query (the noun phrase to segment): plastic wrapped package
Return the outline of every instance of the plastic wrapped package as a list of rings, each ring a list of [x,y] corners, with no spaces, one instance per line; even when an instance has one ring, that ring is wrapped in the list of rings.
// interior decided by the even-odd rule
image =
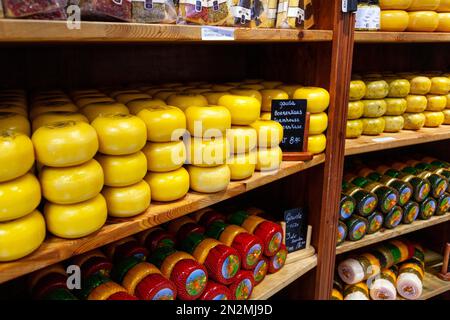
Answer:
[[[232,17],[231,7],[229,4],[230,0],[209,0],[208,3],[208,20],[207,24],[210,25],[225,25],[227,21],[230,17]]]
[[[278,0],[253,0],[252,13],[251,24],[250,24],[252,28],[274,28],[276,21]]]
[[[112,21],[116,20],[125,21],[132,21],[132,7],[131,0],[80,0],[79,5],[81,9],[81,16],[82,20],[91,20]],[[75,4],[76,0],[75,1],[71,0]]]
[[[226,26],[246,27],[250,27],[250,24],[252,16],[252,12],[253,0],[229,0],[229,5],[231,13],[228,18],[226,22]]]
[[[279,0],[278,5],[276,24],[276,28],[298,28],[307,29],[311,28],[314,24],[314,19],[312,1],[310,0]]]
[[[175,23],[177,19],[177,11],[173,0],[132,0],[132,18],[133,22],[144,23],[164,23],[168,24]]]
[[[182,24],[186,23],[191,24],[195,24],[206,25],[208,20],[208,0],[179,0],[179,13],[177,23]]]
[[[27,17],[27,19],[44,20],[67,20],[68,16],[66,10],[67,4],[68,6],[68,1],[66,0],[56,0],[59,4],[59,8],[48,12],[35,14]]]
[[[38,14],[42,14],[54,11],[60,9],[60,1],[56,0],[29,0],[25,1],[21,0],[2,0],[3,3],[4,13],[7,18],[20,18]]]

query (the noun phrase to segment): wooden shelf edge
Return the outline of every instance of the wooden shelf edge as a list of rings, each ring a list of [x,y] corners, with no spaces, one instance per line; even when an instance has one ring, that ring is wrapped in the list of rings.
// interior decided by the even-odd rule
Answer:
[[[437,128],[423,128],[417,131],[403,130],[398,133],[384,133],[378,136],[362,136],[356,139],[346,139],[346,143],[345,154],[346,156],[394,148],[425,143],[430,142],[450,139],[450,125],[444,125]]]
[[[278,272],[274,274],[267,275],[265,279],[257,286],[256,286],[252,295],[251,300],[265,300],[269,298],[317,266],[317,255],[313,255],[313,256],[294,262],[287,264]]]
[[[18,20],[10,19],[0,19],[0,42],[11,42],[15,43],[26,42],[121,42],[153,42],[186,41],[193,42],[202,41],[201,26],[127,23],[109,22],[81,22],[81,29],[68,29],[65,21]],[[290,42],[305,41],[309,42],[320,41],[331,41],[334,33],[330,30],[269,29],[230,28],[234,30],[235,41],[242,42]]]
[[[423,282],[423,291],[421,297],[418,299],[423,300],[427,300],[444,293],[448,291],[450,291],[450,281],[445,281],[441,279],[434,274],[429,272],[425,272],[425,274]]]
[[[190,192],[181,200],[170,203],[152,203],[147,211],[140,215],[127,219],[119,219],[109,220],[105,226],[95,233],[81,239],[65,239],[49,236],[39,249],[30,255],[16,261],[0,263],[0,283],[10,280],[72,257],[145,230],[217,203],[269,183],[325,162],[325,155],[316,155],[312,161],[304,162],[283,162],[280,170],[272,174],[257,172],[249,179],[238,182],[232,182],[226,191],[213,194],[203,194]]]
[[[355,42],[360,43],[427,43],[446,42],[450,42],[450,33],[432,32],[387,32],[379,31],[375,32],[357,31],[355,33]]]
[[[367,235],[362,239],[358,241],[350,242],[352,241],[346,241],[342,244],[336,248],[336,255],[340,254],[357,249],[389,239],[403,235],[409,233],[445,222],[450,221],[450,213],[445,214],[447,215],[441,216],[436,216],[432,217],[428,220],[418,220],[408,225],[401,225],[396,228],[392,229],[384,229],[374,234]]]

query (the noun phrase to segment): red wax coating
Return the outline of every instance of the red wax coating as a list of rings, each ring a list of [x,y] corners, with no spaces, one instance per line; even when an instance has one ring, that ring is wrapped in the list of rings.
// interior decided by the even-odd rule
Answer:
[[[114,254],[114,261],[119,261],[133,256],[137,257],[143,261],[145,261],[148,256],[148,250],[139,244],[137,240],[132,240],[134,241],[129,241],[118,246],[117,247]]]
[[[254,287],[254,283],[253,272],[246,270],[240,270],[236,276],[235,281],[229,286],[232,296],[231,300],[248,300],[251,296]]]
[[[257,226],[254,232],[254,235],[261,239],[264,246],[264,254],[269,257],[273,256],[279,249],[282,243],[283,235],[282,227],[278,224],[270,221],[264,221]],[[279,236],[279,238],[273,237],[277,235]]]
[[[110,296],[107,300],[138,300],[138,298],[125,292],[119,292]]]
[[[268,269],[269,273],[274,273],[282,269],[286,261],[287,255],[288,253],[286,248],[284,244],[283,244],[280,249],[274,256],[270,257],[269,262],[269,267]]]
[[[138,298],[142,300],[153,300],[160,291],[165,289],[169,289],[172,295],[160,295],[155,299],[160,300],[173,300],[176,298],[177,290],[176,286],[169,280],[160,274],[151,274],[146,277],[136,286],[135,293]]]
[[[112,269],[113,265],[106,257],[90,257],[86,262],[85,261],[81,267],[82,278],[86,278],[90,276],[99,272],[106,276],[110,277],[109,276]]]
[[[204,263],[208,272],[210,278],[222,284],[226,285],[231,284],[234,280],[236,275],[240,268],[240,261],[239,254],[236,249],[230,247],[222,244],[220,244],[211,249]]]
[[[177,289],[178,298],[181,300],[195,300],[199,298],[203,292],[205,288],[208,281],[208,276],[206,268],[193,259],[183,259],[177,263],[171,273],[170,280],[176,285]],[[190,286],[187,282],[188,278],[192,277],[196,274],[201,274],[205,276],[201,277],[196,277],[195,282],[190,282]]]
[[[175,243],[175,237],[170,233],[164,230],[160,229],[154,231],[148,235],[145,241],[145,245],[147,249],[151,252],[155,251],[157,248],[161,246],[163,240],[169,240],[174,243]]]
[[[38,282],[33,289],[33,292],[32,292],[34,299],[39,300],[43,298],[44,296],[57,289],[61,289],[63,288],[67,289],[67,277],[61,274],[57,273],[51,273],[41,278]]]
[[[199,221],[199,223],[207,229],[213,222],[218,221],[225,223],[226,219],[226,217],[222,214],[214,210],[212,210],[207,212],[202,215]]]
[[[202,226],[196,223],[187,223],[180,227],[180,228],[177,233],[177,239],[179,244],[182,243],[187,236],[192,233],[203,234],[205,233],[205,228]]]
[[[235,238],[232,243],[232,247],[236,249],[239,254],[241,262],[241,268],[248,270],[252,270],[260,259],[264,250],[262,242],[259,238],[249,233],[239,233]]]
[[[226,286],[216,282],[209,280],[205,290],[204,291],[199,300],[230,300],[231,298],[231,293],[229,289]]]

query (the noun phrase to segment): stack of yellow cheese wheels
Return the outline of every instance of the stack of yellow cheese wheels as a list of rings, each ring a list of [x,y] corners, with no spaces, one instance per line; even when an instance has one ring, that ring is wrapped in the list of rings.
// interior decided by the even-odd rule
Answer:
[[[402,116],[405,112],[407,108],[407,101],[406,99],[410,92],[410,84],[408,80],[403,78],[398,77],[394,75],[385,76],[385,80],[389,86],[389,92],[387,96],[384,100],[386,105],[386,111],[383,117],[385,123],[384,132],[393,133],[398,132],[404,128],[405,121]]]
[[[91,124],[97,132],[99,143],[99,150],[96,159],[100,164],[104,173],[105,186],[101,192],[107,202],[108,213],[110,216],[124,218],[134,216],[143,212],[147,209],[150,204],[151,196],[150,187],[143,179],[147,170],[147,162],[145,156],[141,150],[145,146],[147,138],[147,128],[145,122],[137,116],[128,114],[118,113],[108,113],[98,115]]]
[[[186,159],[186,149],[184,143],[180,140],[186,130],[186,117],[182,110],[177,107],[164,104],[156,105],[155,100],[144,102],[148,105],[137,113],[138,117],[142,119],[146,125],[147,131],[147,142],[145,146],[142,150],[146,158],[147,169],[148,171],[144,179],[151,188],[151,200],[166,202],[177,200],[185,196],[189,189],[189,175],[186,170],[182,167]],[[133,101],[136,105],[139,100]]]
[[[326,145],[326,137],[324,133],[328,126],[328,117],[325,112],[329,106],[330,100],[330,96],[327,90],[317,87],[301,87],[294,92],[293,99],[303,99],[307,100],[307,110],[310,114],[310,126],[308,140],[308,151],[314,154],[318,154],[324,152]]]
[[[30,127],[30,123],[27,117],[27,101],[25,93],[23,90],[0,90],[0,131],[9,130],[22,133],[28,136],[30,136],[31,131]]]
[[[279,169],[282,161],[282,151],[279,145],[283,138],[283,127],[278,122],[271,120],[265,120],[259,119],[250,125],[256,132],[257,143],[256,168],[257,171],[271,171]]]
[[[11,130],[0,130],[0,261],[9,261],[21,258],[36,250],[44,240],[46,231],[45,222],[41,213],[36,209],[41,200],[41,190],[38,179],[30,172],[34,163],[34,152],[33,145],[29,137],[23,133]]]
[[[192,105],[185,109],[187,129],[189,134],[186,143],[187,169],[190,179],[190,188],[195,191],[203,193],[214,193],[226,189],[230,181],[231,175],[227,162],[230,154],[230,144],[226,137],[227,131],[231,128],[232,118],[232,113],[227,107],[218,105],[198,106]],[[219,105],[221,99],[228,95],[225,95],[219,99]]]

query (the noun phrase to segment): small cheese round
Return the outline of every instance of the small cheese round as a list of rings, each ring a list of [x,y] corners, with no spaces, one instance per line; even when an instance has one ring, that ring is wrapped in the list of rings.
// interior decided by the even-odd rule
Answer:
[[[30,136],[31,132],[30,127],[30,123],[26,117],[20,114],[12,112],[0,112],[0,131],[11,130],[9,131],[14,131],[18,133],[22,133],[27,136]]]
[[[442,95],[446,95],[449,93],[450,89],[450,79],[447,77],[432,77],[431,80],[431,85],[430,94]]]
[[[412,113],[419,113],[424,111],[427,107],[428,101],[426,97],[422,95],[409,95],[406,97],[407,105],[405,112]]]
[[[403,116],[405,121],[404,128],[404,129],[409,130],[418,130],[422,128],[425,124],[426,119],[424,114],[422,113],[407,113],[403,114]]]
[[[425,122],[424,126],[427,127],[438,127],[443,124],[445,119],[444,114],[443,112],[434,112],[426,111],[423,113],[425,117]]]
[[[436,30],[439,24],[439,17],[437,13],[433,11],[418,11],[414,12],[409,12],[409,22],[408,26],[407,31],[422,32],[432,32]]]
[[[228,165],[224,164],[219,166],[206,168],[199,167],[191,165],[187,166],[187,168],[190,178],[190,186],[192,190],[203,193],[213,193],[221,191],[226,189],[230,181],[231,177],[231,173]]]
[[[310,152],[314,154],[318,154],[324,152],[326,148],[326,137],[323,133],[318,135],[310,135],[308,138],[308,152]]]
[[[406,30],[409,24],[409,16],[407,12],[402,10],[382,10],[380,17],[380,31],[397,32],[402,32]]]
[[[187,129],[192,136],[209,138],[214,137],[224,136],[227,129],[231,128],[231,115],[228,109],[224,107],[218,106],[199,107],[191,106],[186,109],[185,112],[187,123]]]
[[[257,144],[257,131],[253,127],[249,126],[232,126],[231,129],[227,130],[227,138],[230,144],[231,151],[235,154],[246,153],[256,148]]]
[[[190,138],[187,145],[186,149],[187,153],[187,163],[202,167],[210,167],[225,164],[230,154],[230,144],[226,138],[222,137],[209,139],[195,138]]]
[[[396,116],[401,115],[406,111],[407,107],[407,100],[402,98],[386,98],[384,100],[386,104],[386,110],[385,115],[390,116]]]
[[[350,101],[348,104],[348,120],[352,120],[361,118],[363,116],[364,110],[364,103],[361,101]]]
[[[148,172],[144,179],[149,184],[151,191],[151,196],[152,200],[157,201],[165,202],[174,201],[180,199],[186,195],[189,189],[190,183],[190,178],[188,173],[185,168],[180,168],[173,171],[161,173],[153,172]]]
[[[33,166],[35,158],[33,144],[29,137],[22,133],[13,131],[0,131],[0,183],[3,182],[14,179],[27,173]]]
[[[189,107],[194,106],[201,107],[205,107],[209,104],[208,103],[207,99],[202,95],[198,94],[173,94],[166,101],[168,105],[175,106],[179,108],[184,111],[185,110]]]
[[[219,98],[218,105],[226,107],[230,111],[231,117],[231,123],[234,125],[248,125],[252,123],[258,119],[260,115],[261,109],[261,104],[256,98],[244,96],[229,95],[225,95]]]
[[[181,141],[176,141],[174,142],[160,142],[158,143],[148,142],[142,150],[145,155],[147,159],[147,170],[155,172],[166,172],[175,170],[179,168],[183,165],[186,160],[186,149],[185,144]]]
[[[364,100],[362,101],[364,105],[364,117],[371,118],[376,118],[380,117],[384,115],[387,109],[387,105],[385,101],[381,99],[377,99],[379,100]]]
[[[151,199],[151,190],[148,184],[143,180],[133,185],[122,187],[105,187],[102,192],[102,194],[106,201],[109,216],[122,218],[134,216],[143,212],[149,207]]]
[[[53,112],[49,112],[41,114],[34,119],[32,123],[32,131],[34,132],[39,128],[46,125],[54,122],[67,121],[76,121],[88,123],[88,119],[82,114],[77,112],[54,111]]]
[[[147,172],[147,157],[140,151],[129,155],[114,156],[97,154],[95,158],[100,164],[104,173],[104,183],[106,186],[117,187],[121,187],[131,185],[136,183],[143,179],[143,178]]]
[[[430,92],[432,83],[430,78],[423,76],[413,76],[409,79],[410,83],[410,94],[415,95],[424,95],[429,93]]]
[[[363,129],[363,121],[361,120],[349,120],[347,121],[346,130],[346,138],[358,138],[362,135]]]
[[[272,100],[284,100],[289,99],[289,95],[284,91],[279,89],[265,89],[260,91],[261,95],[262,95],[261,106],[261,110],[263,111],[270,112],[272,107]]]
[[[233,155],[230,158],[227,162],[230,169],[231,175],[231,180],[241,180],[246,179],[252,176],[255,171],[256,167],[257,159],[257,152],[252,151],[249,153],[245,153]]]
[[[326,113],[322,112],[323,113],[312,114],[310,115],[309,132],[310,135],[315,135],[323,133],[327,128],[328,126],[328,117]]]
[[[382,133],[384,131],[385,127],[385,120],[381,117],[379,118],[368,118],[362,119],[363,123],[363,134],[366,135],[378,135]]]
[[[86,116],[90,122],[91,122],[100,115],[105,114],[128,114],[129,112],[128,108],[123,104],[115,102],[98,102],[96,103],[92,103],[87,105],[80,110],[82,114]]]
[[[283,128],[280,123],[270,120],[258,120],[253,123],[250,126],[256,130],[257,135],[258,147],[267,148],[278,146],[281,142],[283,138]]]
[[[257,151],[257,156],[256,171],[271,171],[279,169],[282,161],[282,152],[281,148],[277,146],[273,148],[259,148]]]
[[[444,13],[438,13],[439,18],[439,22],[438,26],[436,30],[438,32],[450,32],[450,12],[446,12]]]
[[[429,111],[441,111],[445,109],[447,104],[447,96],[445,95],[428,95],[426,96],[427,100],[427,105],[426,110]]]
[[[147,129],[147,140],[154,142],[163,142],[178,141],[185,132],[186,130],[186,118],[184,112],[179,109],[179,108],[171,106],[158,106],[160,107],[145,108],[138,113],[138,117],[142,119],[146,125]]]
[[[138,100],[134,100],[127,103],[127,106],[131,114],[137,115],[141,110],[146,109],[150,109],[155,107],[166,106],[166,104],[163,100],[159,99],[136,99]]]
[[[349,96],[349,100],[352,101],[358,101],[362,99],[366,94],[367,89],[366,85],[363,81],[359,80],[352,80],[350,83]]]
[[[404,125],[404,119],[403,117],[399,115],[400,116],[384,116],[385,124],[384,132],[390,132],[388,133],[394,132],[398,132],[403,129]]]
[[[324,111],[328,108],[330,101],[330,96],[327,90],[322,88],[314,87],[303,87],[295,91],[293,98],[296,99],[307,99],[307,111],[313,113],[319,113]]]

